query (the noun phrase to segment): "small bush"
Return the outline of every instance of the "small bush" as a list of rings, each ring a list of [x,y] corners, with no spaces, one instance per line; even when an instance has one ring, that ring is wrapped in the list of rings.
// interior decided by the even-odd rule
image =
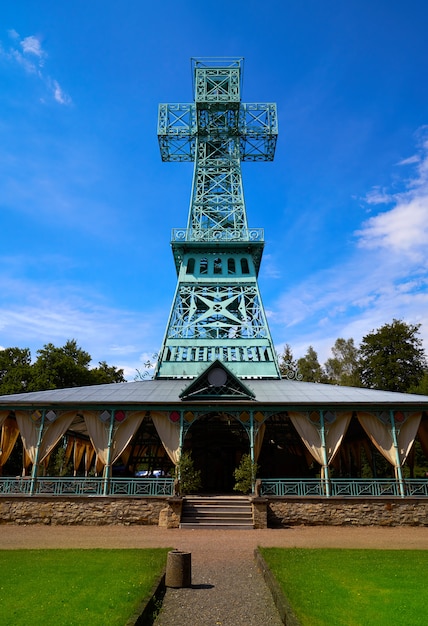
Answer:
[[[195,493],[201,489],[201,474],[200,470],[195,470],[193,460],[191,456],[187,451],[181,455],[180,461],[176,467],[176,477],[179,481],[179,491],[181,495],[184,494]]]
[[[252,463],[251,458],[249,454],[244,454],[241,459],[240,465],[234,471],[234,475],[236,482],[233,489],[245,494],[252,493],[258,469],[257,463]]]

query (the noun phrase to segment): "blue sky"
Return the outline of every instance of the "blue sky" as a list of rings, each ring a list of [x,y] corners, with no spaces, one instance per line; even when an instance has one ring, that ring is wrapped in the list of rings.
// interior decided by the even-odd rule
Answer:
[[[244,163],[244,189],[250,226],[264,228],[266,244],[259,283],[277,351],[289,342],[297,358],[312,344],[323,363],[337,337],[352,338],[358,343],[365,334],[396,318],[422,325],[422,336],[428,352],[428,4],[423,0],[272,0],[268,4],[247,0],[164,1],[114,0],[15,0],[0,7],[0,347],[29,347],[34,355],[48,341],[58,346],[73,338],[98,361],[124,368],[129,380],[160,347],[177,279],[169,244],[171,228],[186,225],[192,174],[192,164],[161,163],[156,134],[158,102],[191,102],[190,56],[236,56],[245,58],[243,101],[277,102],[280,134],[274,163]]]

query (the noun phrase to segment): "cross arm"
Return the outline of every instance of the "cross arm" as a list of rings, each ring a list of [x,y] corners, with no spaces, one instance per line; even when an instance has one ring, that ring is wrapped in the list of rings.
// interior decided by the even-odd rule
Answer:
[[[245,161],[272,161],[274,157],[278,132],[277,109],[275,103],[251,103],[245,104],[241,103],[240,107],[239,122],[239,132],[241,140],[241,159]]]
[[[195,139],[197,131],[196,112],[195,104],[160,104],[158,116],[158,138],[160,147],[161,155],[163,161],[193,161],[195,154]]]

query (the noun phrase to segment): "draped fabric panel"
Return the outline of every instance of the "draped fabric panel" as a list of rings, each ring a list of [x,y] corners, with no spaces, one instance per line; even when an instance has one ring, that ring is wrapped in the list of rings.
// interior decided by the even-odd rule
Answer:
[[[68,437],[67,444],[64,456],[64,465],[67,466],[70,460],[73,449],[74,451],[75,438],[71,437]]]
[[[413,446],[418,430],[421,421],[422,413],[418,412],[411,415],[408,418],[400,428],[399,432],[397,434],[398,445],[401,463],[404,464]]]
[[[299,412],[289,411],[288,415],[306,447],[316,461],[322,466],[324,465],[323,451],[320,431],[318,427],[309,420],[304,413]],[[325,424],[325,438],[327,462],[328,464],[333,460],[339,449],[349,424],[352,415],[351,411],[337,413],[335,422]]]
[[[83,413],[87,429],[93,446],[97,455],[96,468],[98,474],[108,462],[108,450],[110,427],[110,421],[104,422],[100,420],[97,412],[84,411]],[[145,414],[145,411],[136,411],[130,413],[124,421],[119,423],[115,422],[112,436],[110,465],[112,465],[119,457],[130,441],[141,424]]]
[[[123,462],[123,464],[127,467],[130,456],[132,449],[132,445],[128,444],[128,446],[123,450],[121,454],[121,458]]]
[[[180,422],[171,422],[167,412],[155,411],[151,411],[151,416],[157,432],[168,455],[172,462],[176,465],[178,464],[180,457]]]
[[[0,411],[0,428],[1,428],[6,420],[10,413],[10,411],[8,410],[4,410]]]
[[[55,447],[60,439],[70,427],[75,417],[75,411],[69,411],[59,416],[55,421],[54,421],[45,425],[39,452],[39,463],[41,463],[48,457]]]
[[[19,429],[17,425],[15,420],[6,416],[1,429],[0,450],[0,474],[4,465],[5,465],[11,454],[16,442],[19,435]]]
[[[93,458],[95,454],[95,451],[91,443],[87,441],[85,451],[85,476],[88,476]]]
[[[83,414],[87,430],[91,441],[97,456],[97,460],[99,459],[102,466],[106,464],[108,459],[108,453],[109,431],[110,426],[109,422],[103,422],[98,418],[99,412],[88,411],[84,411]]]
[[[129,413],[125,421],[120,423],[120,424],[114,433],[113,441],[112,458],[111,463],[113,464],[119,457],[128,445],[144,419],[145,411],[136,411]]]
[[[34,463],[36,455],[36,450],[38,438],[38,428],[36,423],[32,420],[29,412],[19,411],[15,411],[16,420],[18,425],[26,456],[24,460],[24,467],[28,467],[29,463]]]
[[[83,456],[86,449],[86,442],[75,438],[73,453],[74,476],[76,476],[79,467],[82,461]]]
[[[50,454],[60,439],[69,428],[75,416],[75,411],[69,411],[59,416],[54,422],[45,422],[44,429],[40,445],[38,461],[40,465]],[[30,463],[34,464],[37,452],[37,444],[39,436],[39,430],[40,426],[32,420],[29,412],[20,411],[16,411],[15,414],[25,451],[24,464],[25,469]]]
[[[419,426],[418,433],[419,440],[421,444],[422,449],[425,455],[428,457],[428,420],[425,420],[421,421]]]
[[[357,414],[359,420],[366,433],[376,448],[390,463],[397,471],[398,463],[393,438],[391,424],[385,424],[373,414],[359,411]],[[421,412],[411,414],[408,418],[396,431],[399,456],[401,466],[405,462],[415,439],[421,419]]]
[[[266,426],[265,422],[261,423],[263,424],[260,424],[255,438],[254,445],[254,458],[255,462],[257,462],[262,447]]]

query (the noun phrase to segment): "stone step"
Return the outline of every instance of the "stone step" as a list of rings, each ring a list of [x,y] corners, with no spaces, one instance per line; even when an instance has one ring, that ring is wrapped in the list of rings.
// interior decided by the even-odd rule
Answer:
[[[253,525],[252,508],[249,499],[245,497],[223,497],[219,496],[207,497],[200,497],[193,496],[184,499],[180,528],[205,528],[240,529],[252,529]]]
[[[218,513],[227,513],[231,511],[237,512],[237,513],[241,512],[245,513],[251,510],[248,506],[238,505],[227,506],[225,505],[220,505],[218,506],[210,504],[206,504],[196,505],[192,504],[186,506],[186,510],[190,511],[194,511],[209,512],[214,511]]]

